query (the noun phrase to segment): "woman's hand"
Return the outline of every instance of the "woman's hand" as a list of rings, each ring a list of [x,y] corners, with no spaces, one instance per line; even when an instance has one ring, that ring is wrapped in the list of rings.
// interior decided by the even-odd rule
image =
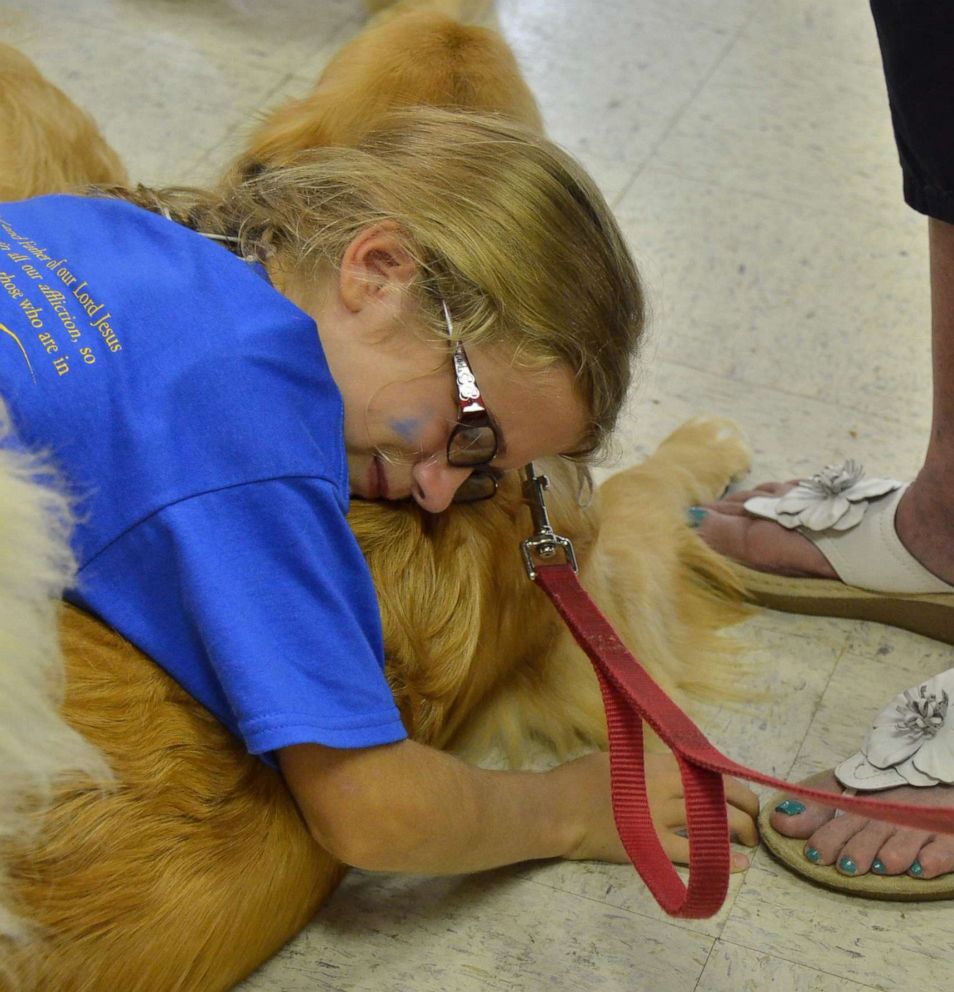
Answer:
[[[616,830],[611,801],[609,758],[606,753],[596,752],[554,769],[549,774],[562,779],[560,789],[575,793],[579,818],[578,839],[564,857],[575,860],[593,859],[626,863],[630,861]],[[645,758],[647,789],[652,820],[666,855],[675,863],[688,864],[689,844],[685,834],[686,820],[683,787],[677,761],[670,753],[647,753]],[[758,799],[754,792],[738,780],[725,777],[725,786],[731,836],[746,846],[755,846],[758,842],[756,822],[759,806]],[[733,872],[749,867],[749,860],[744,854],[733,854]]]

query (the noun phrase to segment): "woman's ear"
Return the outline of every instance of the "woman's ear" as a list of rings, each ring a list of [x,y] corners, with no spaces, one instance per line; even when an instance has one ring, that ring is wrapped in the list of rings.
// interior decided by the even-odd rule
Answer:
[[[347,247],[341,261],[338,274],[339,292],[342,301],[350,311],[357,312],[370,302],[383,302],[386,297],[396,291],[403,292],[417,274],[417,266],[401,239],[399,226],[395,222],[386,221],[367,228],[358,234]]]

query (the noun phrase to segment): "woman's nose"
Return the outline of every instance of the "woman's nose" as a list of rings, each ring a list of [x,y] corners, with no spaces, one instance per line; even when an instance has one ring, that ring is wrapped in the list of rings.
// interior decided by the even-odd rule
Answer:
[[[447,509],[452,502],[456,491],[471,474],[471,469],[450,466],[444,459],[429,461],[422,461],[415,464],[412,469],[412,496],[421,507],[432,513],[437,513]]]

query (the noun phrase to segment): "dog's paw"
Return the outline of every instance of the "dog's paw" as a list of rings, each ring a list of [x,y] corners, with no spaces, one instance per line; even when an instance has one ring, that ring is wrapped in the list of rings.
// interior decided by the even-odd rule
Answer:
[[[741,479],[750,470],[752,459],[751,448],[740,426],[729,418],[710,416],[697,416],[678,427],[663,443],[660,448],[678,449],[678,456],[673,452],[682,464],[689,468],[698,470],[707,476],[724,480],[724,484]]]

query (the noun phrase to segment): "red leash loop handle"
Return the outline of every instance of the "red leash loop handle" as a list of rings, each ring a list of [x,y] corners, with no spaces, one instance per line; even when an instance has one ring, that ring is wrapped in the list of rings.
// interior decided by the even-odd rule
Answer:
[[[787,782],[742,766],[723,755],[654,681],[618,637],[612,627],[587,594],[569,564],[537,565],[532,576],[544,589],[597,670],[606,709],[609,735],[614,814],[622,842],[634,865],[661,907],[670,915],[689,919],[711,916],[722,906],[729,883],[729,832],[722,777],[725,773],[748,781],[780,788],[823,804],[904,826],[942,833],[954,833],[954,808],[921,806],[831,793]],[[646,721],[678,758],[684,786],[690,851],[690,876],[687,888],[662,849],[650,817],[646,790],[642,720]]]
[[[660,906],[672,917],[703,918],[714,915],[723,904],[727,891],[730,870],[729,836],[722,775],[687,761],[674,741],[674,735],[660,725],[671,720],[667,708],[683,716],[621,642],[612,627],[583,590],[569,565],[540,565],[536,570],[536,581],[543,588],[594,665],[603,696],[609,734],[613,809],[617,830],[632,863]],[[676,753],[683,781],[687,815],[691,870],[687,888],[664,851],[651,819],[646,787],[642,717]],[[692,733],[705,742],[700,732],[685,718]]]

